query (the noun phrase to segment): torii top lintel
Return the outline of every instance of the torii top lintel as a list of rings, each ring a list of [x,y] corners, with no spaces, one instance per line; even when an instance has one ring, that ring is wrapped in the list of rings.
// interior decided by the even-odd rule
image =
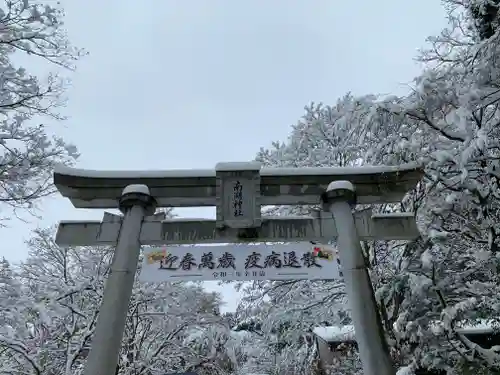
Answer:
[[[184,207],[217,206],[221,204],[216,192],[221,191],[221,180],[229,179],[233,180],[239,176],[252,176],[257,184],[258,205],[312,205],[319,204],[321,195],[332,181],[346,180],[355,185],[358,203],[363,204],[398,202],[423,176],[423,169],[418,164],[409,164],[398,166],[384,166],[296,168],[260,168],[260,164],[253,162],[248,163],[219,163],[216,168],[206,170],[128,171],[102,171],[88,170],[59,166],[54,170],[54,184],[62,195],[70,200],[76,208],[112,209],[118,207],[118,201],[125,187],[132,184],[146,184],[160,207]]]

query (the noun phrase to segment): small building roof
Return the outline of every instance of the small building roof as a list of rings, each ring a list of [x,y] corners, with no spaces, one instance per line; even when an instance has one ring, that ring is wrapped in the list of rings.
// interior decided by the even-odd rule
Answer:
[[[313,333],[321,339],[327,342],[344,342],[355,341],[355,331],[353,325],[345,325],[343,326],[329,326],[317,327],[313,329]],[[463,324],[456,328],[456,332],[463,334],[489,334],[499,330],[498,324],[491,321],[484,320],[475,324]]]
[[[317,327],[313,329],[313,333],[323,340],[327,342],[344,342],[355,341],[354,326],[350,325],[346,325],[344,326],[331,326]]]

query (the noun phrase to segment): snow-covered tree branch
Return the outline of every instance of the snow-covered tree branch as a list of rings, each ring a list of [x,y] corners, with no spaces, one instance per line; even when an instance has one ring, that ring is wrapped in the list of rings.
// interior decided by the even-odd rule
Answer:
[[[27,260],[15,268],[4,261],[0,266],[0,374],[81,374],[92,344],[93,333],[113,250],[109,248],[59,248],[52,240],[54,234],[52,230],[38,230],[29,242],[30,254]],[[142,284],[136,281],[128,316],[117,373],[121,375],[158,375],[170,372],[181,372],[195,369],[200,374],[230,374],[237,364],[234,349],[230,348],[230,328],[219,312],[220,298],[217,294],[206,292],[202,285],[182,282],[163,284]],[[220,348],[214,352],[214,346],[205,340],[217,340],[221,342]]]
[[[43,123],[43,120],[64,119],[57,110],[64,103],[63,93],[68,83],[66,78],[60,74],[61,68],[73,69],[75,62],[85,53],[70,44],[63,28],[63,12],[59,5],[51,5],[29,0],[3,1],[0,7],[0,201],[14,210],[20,208],[31,209],[38,199],[52,193],[51,172],[55,163],[71,163],[78,155],[75,147],[52,134]],[[38,77],[30,73],[28,68],[19,65],[17,61],[23,61],[29,64],[39,61],[46,62],[52,72],[45,77]]]

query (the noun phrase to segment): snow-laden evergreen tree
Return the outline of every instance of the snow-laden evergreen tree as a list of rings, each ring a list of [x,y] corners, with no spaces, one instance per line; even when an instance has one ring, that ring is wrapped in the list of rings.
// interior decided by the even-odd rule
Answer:
[[[316,346],[311,333],[302,331],[298,324],[292,320],[287,321],[283,320],[266,319],[259,309],[253,309],[254,313],[252,317],[248,306],[245,314],[236,314],[242,317],[232,330],[241,335],[240,350],[244,359],[237,375],[256,374],[290,375],[299,374],[321,374],[321,369],[318,363]]]
[[[112,255],[112,249],[87,247],[73,248],[60,248],[52,242],[53,231],[38,231],[29,243],[30,252],[26,261],[15,267],[10,266],[7,262],[0,263],[0,374],[72,375],[81,373],[90,349],[97,316]],[[201,375],[231,375],[237,366],[236,350],[223,345],[213,345],[219,339],[230,335],[230,328],[219,314],[220,298],[217,294],[206,292],[201,284],[180,282],[160,284],[135,283],[116,375],[162,375],[166,373],[194,371]],[[199,333],[193,339],[193,331]]]
[[[39,198],[46,196],[53,191],[51,173],[55,163],[71,163],[77,155],[76,148],[58,137],[52,136],[43,123],[48,120],[59,120],[63,118],[57,108],[65,103],[62,96],[68,82],[61,74],[65,69],[73,69],[75,61],[84,53],[70,44],[63,27],[63,11],[56,2],[45,3],[31,0],[11,0],[0,3],[0,176],[0,202],[13,208],[32,208]],[[47,67],[53,72],[44,77],[36,77],[25,67],[19,66],[18,61],[24,61],[28,64],[40,64]],[[3,219],[7,218],[9,214],[3,213]]]
[[[364,243],[363,248],[371,266],[371,272],[383,322],[395,361],[410,372],[423,368],[491,374],[499,370],[500,360],[497,347],[485,349],[466,339],[460,327],[487,321],[494,328],[497,324],[500,306],[498,272],[499,268],[500,164],[499,59],[500,37],[495,27],[488,36],[482,35],[473,6],[495,5],[492,1],[449,1],[444,2],[449,12],[449,25],[442,33],[429,39],[429,48],[421,53],[419,59],[424,65],[424,72],[415,79],[412,92],[404,97],[346,96],[333,105],[311,105],[302,120],[296,125],[285,143],[274,143],[270,149],[262,149],[256,158],[269,166],[352,166],[360,164],[383,164],[396,165],[416,161],[425,167],[424,180],[400,204],[381,206],[380,210],[416,211],[421,236],[410,243]],[[326,295],[322,290],[302,282],[292,282],[309,297],[309,303],[320,310]],[[280,213],[307,213],[308,208],[273,208]],[[269,282],[273,289],[283,288],[285,295],[294,290],[281,282]],[[260,285],[247,293],[247,300],[264,288]],[[286,305],[273,304],[284,314]],[[332,306],[327,303],[324,311],[332,310]],[[330,294],[335,297],[337,290],[333,287]],[[277,319],[276,315],[268,314],[269,319]]]
[[[499,168],[500,155],[499,98],[498,78],[500,71],[498,61],[500,39],[496,31],[488,38],[479,38],[468,9],[458,2],[450,1],[450,26],[439,35],[430,39],[431,47],[422,53],[421,60],[427,64],[423,74],[415,80],[414,91],[405,98],[391,98],[376,102],[368,109],[370,117],[366,123],[358,124],[367,138],[360,137],[360,141],[375,145],[366,156],[367,163],[387,163],[394,164],[409,160],[417,160],[425,166],[426,176],[420,187],[422,194],[418,199],[412,199],[417,205],[422,232],[421,238],[406,247],[398,278],[379,291],[379,296],[385,300],[394,293],[394,286],[398,291],[396,337],[412,353],[417,364],[440,366],[449,365],[482,368],[489,373],[499,369],[500,363],[496,348],[486,350],[477,346],[456,330],[465,322],[474,323],[488,318],[495,327],[499,316],[498,252],[500,228],[498,221],[500,211]],[[380,142],[385,147],[377,147],[373,142]]]
[[[352,323],[346,311],[346,297],[342,280],[310,281],[306,280],[291,280],[289,281],[263,281],[253,282],[243,289],[244,296],[239,311],[241,317],[249,314],[259,318],[262,326],[262,333],[266,336],[260,346],[273,345],[273,340],[281,341],[279,364],[282,369],[291,366],[298,369],[297,373],[316,374],[329,370],[337,374],[356,374],[359,369],[353,364],[359,364],[355,359],[351,360],[347,358],[336,365],[334,369],[318,369],[318,353],[315,346],[307,342],[316,339],[313,333],[314,328],[320,326],[340,326]],[[275,142],[269,150],[262,148],[256,158],[267,167],[353,167],[361,164],[363,155],[368,149],[364,150],[348,140],[353,129],[352,124],[361,121],[359,107],[363,108],[363,101],[348,94],[341,98],[334,107],[312,104],[305,108],[305,115],[292,129],[286,142]],[[265,210],[274,214],[293,215],[310,214],[311,210],[319,207],[273,207]],[[368,255],[384,244],[374,244],[364,243],[364,248]],[[258,358],[262,358],[271,351],[266,347]],[[379,259],[372,255],[371,259],[375,262],[384,262],[384,258]],[[374,98],[366,97],[367,101]]]

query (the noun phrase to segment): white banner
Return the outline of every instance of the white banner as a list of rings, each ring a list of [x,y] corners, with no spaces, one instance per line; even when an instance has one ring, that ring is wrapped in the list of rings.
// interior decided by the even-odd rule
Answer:
[[[144,249],[144,258],[139,280],[145,282],[162,282],[180,280],[184,281],[207,280],[278,280],[301,279],[339,279],[339,264],[336,250],[329,246],[303,242],[287,244],[250,244],[203,246],[181,246]]]

